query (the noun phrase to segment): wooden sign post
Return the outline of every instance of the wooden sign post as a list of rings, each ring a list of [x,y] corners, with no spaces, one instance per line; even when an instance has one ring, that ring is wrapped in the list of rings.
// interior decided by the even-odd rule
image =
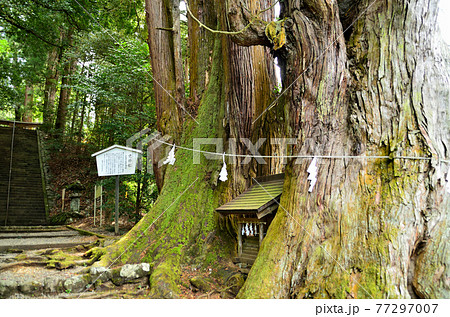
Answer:
[[[115,189],[115,235],[119,235],[119,181],[119,175],[129,175],[135,173],[137,159],[139,154],[142,154],[142,151],[118,145],[114,145],[91,155],[96,158],[98,174],[100,176],[116,176]]]
[[[94,188],[94,227],[96,224],[96,218],[97,204],[97,200],[100,199],[100,207],[99,205],[100,210],[99,221],[101,227],[103,222],[102,218],[103,212],[102,214],[103,200],[103,196],[102,194],[103,190],[103,186],[101,185],[95,185]]]

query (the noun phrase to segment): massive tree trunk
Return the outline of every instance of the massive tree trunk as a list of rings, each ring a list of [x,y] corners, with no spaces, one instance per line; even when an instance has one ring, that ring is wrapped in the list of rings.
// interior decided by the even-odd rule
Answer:
[[[180,35],[179,23],[173,21],[174,7],[172,1],[154,0],[145,0],[146,14],[146,18],[148,30],[148,44],[150,52],[157,120],[157,125],[158,131],[165,135],[169,135],[173,138],[172,142],[178,142],[180,133],[183,108],[184,92],[184,82],[179,70],[179,55],[181,50],[178,46],[180,42],[177,39]],[[158,168],[157,162],[166,154],[158,148],[154,153],[154,173],[159,191],[162,189],[165,170],[164,168]]]
[[[288,138],[296,141],[287,154],[337,156],[384,156],[378,159],[358,158],[318,159],[318,180],[312,192],[308,192],[307,169],[311,159],[288,160],[281,204],[239,297],[246,298],[342,298],[449,297],[448,251],[445,244],[449,237],[448,226],[449,201],[443,189],[445,164],[437,160],[449,157],[449,96],[447,67],[436,67],[436,62],[442,61],[435,30],[437,0],[340,1],[343,13],[340,17],[337,0],[280,1],[283,20],[271,25],[281,33],[268,39],[255,1],[227,1],[225,5],[198,0],[190,2],[192,11],[211,28],[239,31],[252,20],[252,25],[231,38],[222,34],[190,33],[191,47],[190,76],[197,123],[185,114],[183,124],[178,126],[180,110],[166,93],[175,91],[175,80],[166,80],[158,93],[169,102],[158,104],[159,130],[165,134],[174,134],[179,131],[178,143],[192,148],[192,138],[238,138],[238,153],[246,153],[243,138]],[[123,263],[146,260],[152,262],[151,286],[154,297],[177,297],[180,266],[185,262],[205,263],[213,255],[233,253],[233,237],[226,235],[225,222],[214,214],[214,208],[235,196],[247,186],[251,177],[259,173],[273,173],[284,169],[274,158],[267,165],[231,166],[227,183],[217,183],[220,162],[202,159],[202,165],[192,164],[191,153],[179,148],[175,165],[167,168],[161,193],[153,209],[121,240],[104,250],[100,265],[119,261]],[[175,53],[169,49],[171,32],[157,28],[172,28],[169,1],[147,1],[147,7],[152,64],[154,76],[173,76],[173,62],[167,69],[159,68],[157,61],[171,60]],[[272,81],[272,61],[265,48],[252,45],[266,45],[282,64],[284,92],[270,109]],[[265,146],[262,154],[281,154],[279,147]],[[398,159],[399,156],[418,156],[434,158],[430,160]],[[195,29],[195,22],[190,21],[190,32]],[[340,34],[348,27],[345,38]],[[283,44],[283,29],[287,34]]]
[[[204,264],[221,256],[231,257],[234,253],[234,239],[226,229],[229,223],[219,217],[214,211],[216,207],[244,189],[249,179],[230,171],[229,180],[226,184],[218,181],[221,161],[201,158],[201,164],[193,164],[192,152],[177,149],[175,166],[168,166],[164,178],[164,182],[158,199],[151,211],[125,236],[115,244],[102,251],[103,256],[98,265],[104,265],[118,261],[122,263],[145,260],[153,263],[153,269],[150,279],[153,297],[177,297],[181,266],[184,263],[193,263]],[[174,102],[171,110],[168,103],[157,104],[160,131],[173,136],[178,132],[177,144],[192,148],[194,138],[222,138],[226,141],[230,135],[237,135],[236,130],[245,124],[247,138],[252,135],[251,120],[262,104],[268,104],[270,100],[273,75],[273,60],[264,48],[241,48],[233,44],[227,36],[220,34],[208,34],[208,41],[190,42],[190,50],[197,53],[190,60],[191,95],[194,102],[190,108],[195,119],[185,113],[180,127],[175,124],[179,119],[170,115],[170,111],[185,111],[176,108]],[[210,1],[194,1],[192,7],[202,22],[213,28],[226,30],[225,7],[220,2],[213,5]],[[168,44],[161,39],[154,43],[149,39],[152,64],[155,81],[161,76],[168,76],[172,73],[164,69],[157,70],[157,61],[171,59],[175,52],[163,49]],[[156,28],[161,27],[167,28],[167,24],[161,23],[167,18],[160,15],[167,8],[161,4],[153,7],[157,2],[147,3],[147,14],[154,18],[148,19],[150,39],[157,32],[166,37],[169,31]],[[160,99],[173,100],[166,92],[174,93],[172,81],[165,81],[167,86],[159,87]],[[254,79],[260,82],[261,87],[254,84],[241,85],[245,78]],[[202,149],[217,150],[214,146],[206,146]],[[237,116],[239,108],[242,114]],[[197,34],[193,31],[192,38]]]
[[[386,156],[390,159],[319,159],[318,182],[309,194],[306,168],[311,160],[294,160],[288,165],[281,205],[244,286],[239,295],[243,298],[323,298],[371,298],[448,297],[448,231],[449,201],[444,192],[444,170],[447,166],[437,160],[449,157],[449,111],[448,68],[437,66],[442,60],[436,32],[437,1],[361,1],[356,8],[354,18],[360,15],[346,43],[340,36],[342,29],[336,1],[289,1],[282,9],[285,17],[288,42],[281,56],[286,66],[283,86],[292,86],[276,107],[295,114],[287,124],[299,142],[294,154]],[[430,160],[399,159],[399,156],[434,157]]]

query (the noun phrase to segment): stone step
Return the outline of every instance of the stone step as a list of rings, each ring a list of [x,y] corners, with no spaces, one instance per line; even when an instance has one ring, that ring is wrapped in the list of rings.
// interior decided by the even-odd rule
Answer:
[[[1,226],[0,224],[0,233],[13,232],[47,232],[64,231],[68,231],[68,230],[66,226]]]
[[[255,262],[255,258],[248,257],[244,256],[240,256],[242,257],[237,258],[237,263],[243,263],[251,265]]]
[[[16,239],[35,238],[39,238],[43,237],[47,238],[52,237],[64,237],[79,236],[79,233],[75,231],[65,229],[67,230],[61,231],[63,230],[57,231],[47,231],[41,232],[43,231],[23,232],[0,232],[0,239]]]
[[[45,224],[46,219],[39,156],[38,144],[36,131],[16,128],[14,132],[13,163],[10,175],[10,165],[12,132],[11,128],[0,127],[0,150],[5,150],[1,153],[8,153],[0,158],[0,224],[3,224],[5,218],[6,204],[8,188],[8,181],[10,178],[10,189],[8,217],[8,224],[12,224],[19,225],[24,224],[31,225],[36,224],[40,225]]]

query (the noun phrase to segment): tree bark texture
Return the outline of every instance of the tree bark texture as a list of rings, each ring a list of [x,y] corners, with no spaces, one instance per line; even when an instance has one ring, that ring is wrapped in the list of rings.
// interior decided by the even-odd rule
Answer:
[[[115,244],[100,252],[104,254],[98,265],[104,265],[112,262],[118,257],[120,262],[148,261],[154,264],[150,279],[152,297],[174,298],[178,296],[178,285],[182,263],[206,263],[218,257],[230,257],[235,255],[233,232],[233,223],[220,217],[215,211],[216,207],[235,196],[237,192],[244,190],[249,178],[238,175],[240,180],[233,181],[234,173],[229,169],[229,181],[225,183],[218,181],[221,164],[220,160],[208,160],[201,156],[201,164],[193,164],[192,152],[177,148],[175,165],[167,167],[163,186],[157,201],[151,211],[125,236]],[[231,132],[230,127],[242,127],[246,121],[246,135],[251,136],[251,116],[255,115],[261,105],[256,103],[268,104],[269,100],[262,100],[270,97],[270,87],[273,87],[271,67],[267,58],[271,59],[264,48],[244,48],[240,50],[226,35],[216,34],[208,41],[190,42],[191,52],[195,51],[199,55],[190,61],[190,72],[196,80],[191,81],[191,92],[199,98],[197,122],[185,115],[182,127],[172,127],[164,131],[169,134],[173,133],[172,129],[181,129],[180,144],[192,148],[193,138],[222,138],[226,140],[231,135],[237,135],[238,132]],[[193,12],[201,12],[203,21],[213,22],[209,26],[215,29],[226,29],[225,7],[222,3],[196,2],[196,8]],[[265,81],[262,87],[244,85],[241,80],[246,77]],[[154,48],[159,49],[167,44],[158,41]],[[160,54],[151,48],[152,66],[154,54]],[[215,146],[201,148],[216,151]],[[151,28],[158,24],[158,20],[153,20]],[[167,56],[155,56],[155,59],[162,58],[167,59]],[[200,69],[206,78],[201,79]],[[199,56],[209,56],[204,61]],[[160,70],[170,73],[170,69]],[[164,113],[159,111],[158,118]],[[149,30],[150,35],[156,30]],[[267,86],[265,92],[260,90]],[[240,110],[239,115],[233,116]]]
[[[22,117],[22,121],[27,122],[33,122],[33,113],[34,99],[33,97],[34,93],[34,89],[33,85],[29,84],[27,84],[25,88],[23,112]]]
[[[239,154],[250,154],[248,147],[249,141],[254,145],[257,141],[261,124],[253,121],[263,112],[264,106],[268,105],[273,98],[273,92],[275,85],[274,59],[270,52],[269,48],[262,46],[239,46],[228,37],[229,63],[229,95],[226,115],[227,129],[228,133],[227,137],[236,140],[235,152]],[[233,175],[231,184],[234,195],[241,192],[251,184],[251,177],[258,173],[258,167],[254,160],[249,164],[242,164],[243,158],[230,158],[228,162],[231,166],[230,171]],[[246,1],[246,8],[253,14],[270,7],[274,1]],[[269,10],[260,15],[260,18],[270,21],[274,18],[273,10]]]
[[[318,180],[312,193],[308,193],[307,168],[309,161],[293,161],[288,165],[281,204],[239,298],[449,298],[449,256],[446,245],[448,237],[449,200],[443,189],[445,164],[438,164],[438,158],[449,158],[449,108],[448,67],[442,64],[441,46],[436,33],[436,13],[438,1],[361,1],[358,9],[360,16],[346,44],[340,36],[342,30],[337,13],[337,1],[312,1],[289,1],[283,9],[287,22],[287,45],[284,53],[285,71],[284,86],[293,85],[276,107],[291,111],[289,127],[298,141],[298,154],[416,156],[434,157],[430,160],[378,159],[372,160],[351,159],[319,160]]]
[[[176,38],[180,36],[179,24],[174,25],[174,9],[172,1],[162,0],[145,0],[146,12],[146,18],[148,29],[148,43],[151,60],[152,74],[156,108],[157,122],[157,129],[164,135],[170,135],[174,138],[174,142],[179,140],[180,129],[183,115],[181,106],[184,99],[184,82],[179,69],[179,56],[181,49],[176,46],[180,43]],[[156,163],[166,154],[159,151],[155,151],[154,156],[154,172],[157,183],[158,189],[161,190],[164,178],[164,168],[158,170]]]
[[[203,28],[188,15],[188,26],[189,34],[188,38],[189,46],[189,73],[190,97],[197,108],[202,96],[209,82],[210,76],[210,66],[212,63],[212,56],[214,45],[215,35]],[[202,23],[209,26],[214,26],[218,25],[218,19],[216,9],[214,2],[205,0],[193,0],[188,2],[191,10]]]
[[[67,118],[67,108],[70,101],[71,89],[70,85],[71,81],[71,76],[76,68],[77,63],[76,59],[72,57],[68,57],[66,61],[63,69],[59,99],[55,122],[55,129],[59,135],[64,135]],[[70,46],[73,41],[73,29],[69,29],[65,35],[64,34],[63,40],[67,40]]]
[[[172,2],[160,0],[152,1],[146,0],[146,16],[149,34],[148,41],[151,59],[152,74],[154,81],[155,97],[157,116],[157,122],[158,130],[164,134],[177,132],[180,122],[180,115],[177,103],[176,79],[174,49],[174,33],[175,33],[172,16],[173,12]]]
[[[50,129],[53,125],[55,108],[55,103],[57,90],[58,76],[58,67],[60,58],[60,54],[61,50],[56,47],[52,47],[48,54],[47,63],[47,71],[45,79],[44,91],[43,110],[43,123],[46,129]]]
[[[265,36],[264,23],[261,18],[244,32],[232,37],[221,35],[202,35],[202,28],[191,34],[194,22],[190,21],[190,59],[191,98],[198,98],[198,124],[186,116],[181,129],[179,144],[192,148],[192,138],[238,138],[238,153],[244,154],[243,138],[288,138],[296,141],[287,154],[314,155],[387,155],[390,159],[318,159],[318,180],[312,192],[308,192],[307,169],[311,159],[291,159],[285,167],[285,184],[278,212],[268,231],[249,276],[239,294],[240,298],[370,298],[449,297],[448,242],[449,199],[443,189],[446,166],[438,163],[438,158],[449,158],[449,111],[448,66],[438,66],[443,60],[435,30],[437,0],[393,0],[379,1],[294,0],[280,2],[287,42],[277,50]],[[160,195],[153,209],[120,241],[100,252],[104,254],[99,265],[110,263],[117,257],[123,262],[150,261],[154,265],[150,279],[153,297],[176,297],[181,265],[187,262],[206,263],[212,254],[230,256],[234,252],[233,223],[213,213],[217,206],[232,199],[247,186],[252,176],[283,171],[283,165],[273,159],[264,167],[253,163],[249,166],[232,165],[227,183],[217,183],[221,162],[202,159],[200,166],[192,163],[192,153],[177,149],[175,166],[168,166]],[[224,3],[196,0],[190,8],[213,28],[237,31],[254,19],[257,1],[228,1]],[[175,53],[167,47],[174,40],[161,38],[171,33],[155,27],[172,27],[165,21],[172,21],[164,10],[171,7],[169,2],[147,1],[149,34],[161,34],[149,41],[153,65],[160,58],[166,68],[152,68],[157,77],[173,75],[173,64],[164,64]],[[284,92],[270,110],[264,109],[274,99],[268,92],[273,84],[267,49],[278,58],[282,66]],[[162,134],[170,134],[178,128],[170,119],[167,108],[161,108],[157,114]],[[432,161],[397,159],[398,155],[433,157]],[[272,146],[262,148],[262,154],[279,154],[280,150]],[[338,4],[347,9],[340,17]],[[349,28],[343,37],[344,26]],[[352,25],[352,17],[359,19]],[[168,107],[168,102],[157,107]]]

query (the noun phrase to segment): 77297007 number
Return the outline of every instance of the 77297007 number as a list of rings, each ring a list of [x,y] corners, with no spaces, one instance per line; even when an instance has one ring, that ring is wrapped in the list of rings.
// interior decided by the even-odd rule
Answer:
[[[390,304],[384,303],[386,304],[375,304],[378,306],[377,313],[419,313],[417,314],[424,313],[430,313],[434,314],[435,313],[438,306],[438,304]]]

